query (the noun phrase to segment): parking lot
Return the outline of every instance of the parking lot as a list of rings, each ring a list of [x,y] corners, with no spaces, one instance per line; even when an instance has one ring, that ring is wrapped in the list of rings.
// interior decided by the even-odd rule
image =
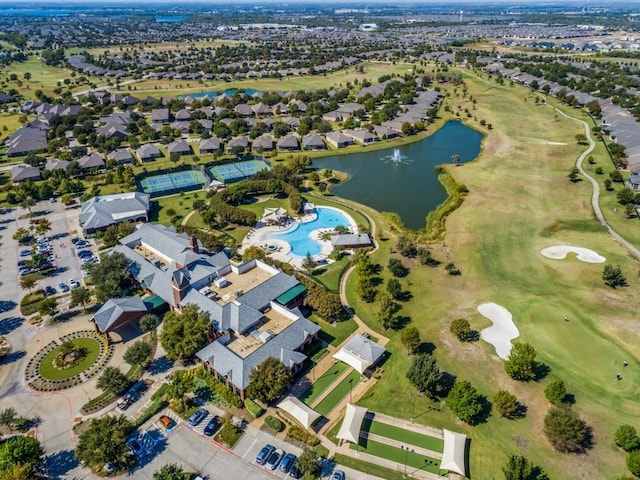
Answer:
[[[24,294],[19,287],[20,274],[18,262],[30,260],[33,255],[20,255],[25,250],[32,249],[32,254],[38,252],[38,246],[20,245],[17,241],[12,239],[14,233],[20,228],[29,228],[31,222],[43,218],[49,220],[52,229],[45,234],[49,241],[39,245],[44,248],[43,253],[49,257],[55,272],[37,281],[37,289],[54,289],[56,294],[64,294],[72,280],[83,286],[82,259],[77,255],[77,250],[71,240],[83,236],[78,222],[79,208],[65,209],[63,203],[44,201],[31,208],[33,212],[46,212],[45,214],[30,218],[26,216],[26,210],[19,208],[15,208],[0,215],[0,225],[4,227],[2,235],[5,239],[2,249],[4,261],[3,268],[4,278],[15,278],[15,282],[4,282],[13,285],[12,289],[15,296],[10,297],[18,301]],[[93,241],[89,240],[85,250],[89,250],[97,255],[97,250]],[[66,310],[63,302],[61,310]]]

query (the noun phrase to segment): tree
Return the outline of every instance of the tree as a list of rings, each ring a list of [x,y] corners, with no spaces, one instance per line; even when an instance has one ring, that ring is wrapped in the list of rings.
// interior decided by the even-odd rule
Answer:
[[[609,191],[613,190],[612,185],[612,180],[610,179],[605,179],[604,181],[604,185],[606,190]]]
[[[426,393],[433,399],[442,394],[444,386],[444,377],[434,357],[430,354],[422,353],[413,357],[412,364],[407,373],[407,377],[412,384],[421,392]]]
[[[160,341],[166,352],[168,358],[172,360],[180,360],[192,357],[198,351],[206,345],[212,328],[209,313],[199,311],[198,305],[190,304],[183,308],[181,314],[173,311],[167,313],[164,318],[164,326],[160,335]]]
[[[388,266],[389,270],[393,275],[395,277],[404,277],[408,274],[408,270],[403,264],[401,260],[396,258],[390,258],[388,262]]]
[[[76,451],[76,456],[84,465],[97,470],[101,469],[105,464],[110,463],[117,469],[125,468],[134,464],[135,460],[126,443],[129,436],[136,428],[123,415],[115,416],[105,416],[90,419],[88,428],[79,435]]]
[[[556,450],[563,453],[583,453],[586,449],[590,447],[590,429],[582,419],[568,406],[551,406],[544,419],[543,426],[543,430],[546,436]]]
[[[576,142],[581,145],[587,143],[587,138],[585,134],[581,133],[575,135]]]
[[[314,449],[306,447],[300,455],[296,463],[296,468],[304,478],[316,478],[320,472],[320,463],[319,458]]]
[[[531,464],[524,456],[518,455],[510,455],[507,465],[502,468],[505,480],[548,480],[548,477],[541,467]]]
[[[471,329],[469,322],[463,318],[459,318],[452,321],[450,328],[451,333],[455,335],[460,341],[465,342],[472,341],[476,335],[475,331]]]
[[[71,297],[69,305],[72,307],[74,307],[81,304],[83,308],[91,301],[92,295],[90,291],[86,287],[82,286],[81,287],[75,288],[71,290]]]
[[[13,235],[12,237],[14,240],[18,240],[18,241],[22,239],[30,236],[30,230],[24,227],[19,227]]]
[[[399,280],[395,278],[392,278],[387,280],[387,290],[396,301],[402,297],[402,288],[401,284]]]
[[[620,447],[624,450],[628,452],[640,449],[640,438],[637,433],[636,429],[630,425],[620,425],[616,430],[614,434],[614,441],[616,445]]]
[[[17,413],[13,407],[8,407],[0,411],[0,425],[4,425],[12,430],[12,427],[17,415]]]
[[[149,359],[151,355],[153,350],[151,346],[147,341],[139,340],[134,343],[128,347],[123,356],[124,361],[133,367],[134,366],[143,366]]]
[[[619,266],[614,266],[607,264],[604,268],[602,276],[605,284],[606,285],[612,288],[616,288],[618,286],[623,286],[627,285],[626,278],[623,274]]]
[[[164,465],[160,470],[153,472],[153,480],[188,480],[191,478],[191,474],[185,473],[182,467],[173,463]]]
[[[401,340],[403,344],[407,350],[407,354],[413,354],[414,352],[419,346],[421,342],[419,330],[415,327],[408,327],[403,330],[401,334]]]
[[[632,474],[637,477],[640,477],[640,450],[636,450],[629,453],[626,458],[626,463],[627,467]]]
[[[249,397],[254,398],[263,402],[269,402],[278,398],[288,389],[292,381],[292,374],[281,361],[274,357],[269,357],[252,370],[249,376],[249,385],[247,391]]]
[[[31,292],[33,287],[37,284],[37,280],[36,279],[32,277],[26,276],[27,277],[22,277],[20,280],[20,287],[23,289],[28,289],[30,294]]]
[[[537,367],[536,354],[535,350],[529,343],[517,342],[512,347],[509,356],[505,362],[504,365],[506,373],[514,379],[522,381],[528,381],[534,379],[536,374],[535,371]]]
[[[139,327],[142,332],[146,333],[151,331],[156,328],[158,322],[157,317],[153,314],[145,314],[140,318],[139,323]]]
[[[569,178],[571,182],[577,182],[579,178],[579,172],[578,168],[574,167],[569,171],[568,178]]]
[[[618,190],[616,195],[618,202],[622,205],[633,205],[636,199],[635,194],[635,190],[628,186],[624,186]]]
[[[377,316],[382,328],[386,330],[395,327],[395,320],[394,316],[398,309],[398,305],[395,301],[394,303],[392,295],[384,290],[377,295],[376,305],[377,309]]]
[[[308,275],[312,274],[316,266],[316,264],[312,257],[308,252],[302,263],[302,267]]]
[[[447,396],[446,403],[455,415],[463,421],[469,424],[473,424],[477,422],[479,417],[483,410],[483,397],[467,380],[456,382]]]
[[[91,269],[91,277],[92,281],[95,286],[95,295],[98,302],[104,302],[111,298],[115,298],[122,297],[124,292],[132,285],[132,278],[128,269],[129,261],[125,255],[119,252],[115,252],[107,255],[102,255],[100,263],[94,265]]]
[[[125,374],[117,367],[107,366],[96,382],[97,387],[105,392],[109,392],[115,395],[122,393],[129,385],[129,380]]]
[[[413,257],[416,255],[417,251],[415,243],[406,236],[402,235],[398,239],[396,246],[396,248],[402,256],[407,257]]]
[[[494,395],[492,399],[493,406],[500,416],[500,417],[511,418],[515,417],[520,409],[520,405],[515,395],[505,390],[499,390]]]
[[[552,404],[557,405],[561,404],[566,398],[568,393],[563,381],[558,379],[551,382],[544,390],[545,396]]]
[[[43,462],[44,451],[39,441],[35,438],[28,436],[17,436],[0,444],[0,477],[5,478],[5,474],[10,473],[15,465],[22,465],[29,474],[26,478],[33,478],[32,474],[34,468]]]
[[[35,228],[35,232],[38,234],[44,234],[48,231],[51,230],[51,222],[46,218],[40,218],[36,224]]]
[[[55,313],[57,305],[57,302],[55,298],[46,298],[40,302],[38,306],[38,312],[43,316],[53,316]]]

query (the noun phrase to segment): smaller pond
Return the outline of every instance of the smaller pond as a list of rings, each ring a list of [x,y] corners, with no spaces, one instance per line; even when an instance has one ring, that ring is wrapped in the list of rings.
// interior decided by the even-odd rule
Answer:
[[[311,221],[302,223],[296,222],[291,228],[284,232],[273,233],[268,236],[268,238],[278,239],[289,243],[291,247],[291,253],[302,258],[308,255],[314,256],[321,252],[321,245],[312,235],[315,230],[322,229],[334,229],[338,226],[350,227],[356,224],[348,216],[338,209],[323,207],[316,207],[316,218]]]

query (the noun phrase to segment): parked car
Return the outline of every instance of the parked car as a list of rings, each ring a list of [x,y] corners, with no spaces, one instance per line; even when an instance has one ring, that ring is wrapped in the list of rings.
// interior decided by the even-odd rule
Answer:
[[[30,256],[32,254],[32,250],[30,249],[24,249],[20,251],[20,256],[23,257]]]
[[[87,249],[88,250],[82,250],[77,252],[77,256],[81,258],[94,256],[92,251]]]
[[[267,444],[261,449],[256,458],[255,462],[260,465],[264,465],[271,454],[271,453],[275,451],[275,447],[269,444]]]
[[[266,463],[266,467],[270,470],[274,470],[277,468],[285,454],[283,450],[279,449],[275,449],[271,454],[268,459]]]
[[[69,291],[69,287],[64,283],[60,282],[62,283],[59,283],[58,288],[63,292],[67,292]]]
[[[116,405],[122,410],[126,410],[132,405],[133,401],[130,399],[124,399],[124,398]]]
[[[71,288],[75,288],[80,287],[79,281],[78,283],[75,279],[70,279],[69,281],[69,285]]]
[[[137,458],[141,458],[142,457],[146,454],[146,450],[144,448],[137,439],[130,439],[127,443],[132,452]]]
[[[346,480],[346,476],[344,472],[340,470],[336,470],[337,471],[334,471],[332,477],[331,475],[331,480]]]
[[[193,427],[197,425],[203,421],[209,413],[206,409],[202,408],[200,408],[194,414],[193,413],[189,419],[188,424],[189,427]]]
[[[159,418],[159,422],[165,429],[169,429],[175,425],[175,421],[169,417],[165,415],[163,415]]]
[[[57,293],[55,289],[56,288],[50,287],[52,286],[47,286],[45,289],[45,296],[51,296],[56,294]]]
[[[285,472],[283,473],[288,473],[295,464],[297,457],[292,453],[287,453],[280,464],[280,468],[279,466],[280,471]]]
[[[220,427],[221,423],[218,416],[214,415],[209,421],[205,427],[203,431],[204,435],[208,436],[212,436]]]

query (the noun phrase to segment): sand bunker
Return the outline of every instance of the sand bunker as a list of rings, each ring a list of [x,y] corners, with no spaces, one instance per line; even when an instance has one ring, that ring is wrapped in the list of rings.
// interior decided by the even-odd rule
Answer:
[[[541,254],[545,257],[558,260],[565,259],[568,253],[575,253],[578,260],[590,263],[605,263],[606,258],[587,248],[577,247],[565,245],[559,245],[546,248],[541,251]]]
[[[484,329],[480,333],[480,337],[487,342],[493,345],[498,356],[503,359],[507,359],[509,355],[512,345],[511,340],[519,336],[519,331],[512,319],[511,313],[503,307],[494,303],[484,303],[477,307],[478,312],[486,318],[493,322],[493,325]]]

